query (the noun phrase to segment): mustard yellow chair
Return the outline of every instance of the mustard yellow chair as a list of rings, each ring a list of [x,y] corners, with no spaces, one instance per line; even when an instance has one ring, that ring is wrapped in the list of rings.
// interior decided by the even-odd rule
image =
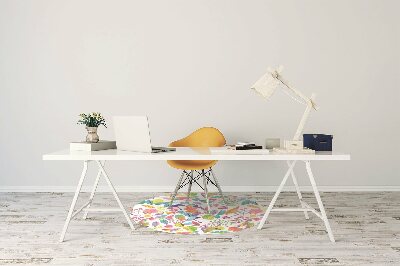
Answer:
[[[210,183],[216,186],[222,198],[224,199],[219,183],[212,169],[212,167],[218,162],[215,160],[170,160],[166,162],[172,167],[183,171],[174,191],[171,197],[170,205],[172,206],[174,200],[179,189],[187,185],[188,185],[188,199],[190,196],[191,188],[193,183],[195,183],[204,190],[207,203],[208,211],[210,210],[209,204],[207,184]],[[222,133],[218,129],[211,127],[204,127],[195,131],[185,138],[173,142],[168,146],[173,147],[221,147],[225,145],[226,141]],[[200,178],[202,178],[202,185],[198,183]]]

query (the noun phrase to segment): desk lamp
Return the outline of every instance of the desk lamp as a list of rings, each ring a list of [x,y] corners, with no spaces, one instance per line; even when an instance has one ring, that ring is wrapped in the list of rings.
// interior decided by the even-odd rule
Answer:
[[[294,136],[292,140],[284,140],[284,148],[276,148],[273,150],[277,152],[292,153],[315,153],[315,151],[303,147],[303,142],[301,139],[304,126],[308,118],[311,109],[317,110],[317,107],[314,101],[316,96],[313,92],[310,98],[307,97],[299,91],[289,85],[287,81],[284,80],[281,74],[284,67],[280,66],[276,69],[268,68],[267,73],[262,76],[251,88],[251,89],[255,90],[258,94],[267,99],[271,97],[277,87],[280,86],[286,94],[296,101],[307,106],[301,119]]]

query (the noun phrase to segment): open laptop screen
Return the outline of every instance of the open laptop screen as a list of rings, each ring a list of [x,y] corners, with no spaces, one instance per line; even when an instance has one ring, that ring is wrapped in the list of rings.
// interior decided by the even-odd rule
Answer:
[[[143,152],[152,152],[149,125],[147,116],[115,116],[113,118],[116,140],[117,149],[121,150]]]

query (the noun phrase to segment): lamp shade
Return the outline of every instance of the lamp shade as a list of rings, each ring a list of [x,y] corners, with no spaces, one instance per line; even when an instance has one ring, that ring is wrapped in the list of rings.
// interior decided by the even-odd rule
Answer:
[[[314,109],[318,109],[312,99],[308,98],[299,91],[289,85],[287,81],[284,80],[281,74],[283,70],[283,66],[279,66],[278,68],[274,69],[268,68],[268,71],[250,88],[255,90],[258,94],[267,99],[272,96],[273,93],[278,86],[283,85],[281,87],[286,94],[294,100],[302,104],[306,105],[311,102]]]
[[[281,84],[281,82],[277,77],[282,70],[282,68],[281,67],[276,70],[274,70],[268,69],[267,73],[264,74],[251,88],[251,89],[255,90],[258,94],[267,99],[272,96],[272,95],[277,87]]]
[[[294,100],[298,102],[307,106],[294,136],[293,140],[298,141],[302,133],[305,123],[312,108],[317,109],[317,108],[314,102],[315,94],[312,94],[310,98],[306,97],[306,96],[296,89],[292,87],[285,81],[281,75],[283,68],[284,67],[280,66],[274,70],[269,68],[266,74],[263,75],[251,88],[251,89],[255,90],[258,94],[267,99],[272,96],[274,92],[279,85],[283,85],[282,88],[284,92]]]

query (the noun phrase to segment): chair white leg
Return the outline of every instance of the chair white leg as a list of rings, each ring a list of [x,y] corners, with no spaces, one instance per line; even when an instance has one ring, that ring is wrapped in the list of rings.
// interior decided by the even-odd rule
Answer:
[[[213,168],[210,168],[211,174],[216,185],[218,190],[221,197],[225,203],[226,205],[227,203],[227,201],[226,201],[221,188],[217,178],[212,169]]]
[[[202,174],[204,189],[205,195],[207,206],[207,211],[210,212],[210,208],[208,194],[207,182],[207,178],[205,174],[204,170],[202,170]]]
[[[126,219],[132,231],[133,230],[135,229],[132,222],[125,209],[119,198],[117,193],[109,178],[100,161],[96,161],[97,164],[108,184],[118,204]]]
[[[194,178],[193,173],[194,171],[192,170],[189,177],[188,191],[187,196],[187,200],[189,200],[192,186],[193,178]]]
[[[171,197],[170,206],[171,207],[176,196],[178,191],[183,179],[183,177],[185,173],[184,171],[183,171],[179,180],[173,193]]]
[[[289,168],[284,177],[275,194],[269,205],[269,206],[263,217],[258,226],[257,229],[261,229],[266,221],[276,201],[286,182],[295,164],[295,161],[289,165]]]
[[[310,161],[306,161],[306,169],[315,195],[320,211],[322,216],[322,220],[324,221],[325,226],[328,233],[329,238],[331,242],[335,242],[335,241],[329,222],[319,193],[311,168],[310,163]]]
[[[291,174],[292,179],[295,186],[298,197],[302,208],[306,208],[302,200],[302,195],[299,188],[297,181],[297,179],[294,173],[294,169],[292,169]],[[308,213],[306,210],[304,211],[305,219],[309,219]],[[288,166],[290,167],[290,163],[291,162],[287,161]]]
[[[81,176],[76,189],[71,205],[62,231],[61,234],[59,241],[62,242],[64,241],[65,235],[73,213],[79,194],[84,180],[87,172],[88,166],[88,161],[84,161],[83,169],[81,175]]]
[[[101,170],[98,170],[98,171],[93,188],[91,194],[89,198],[89,203],[85,210],[83,217],[83,219],[86,219],[88,214],[88,210],[91,206],[91,204],[93,200],[101,175]],[[102,164],[104,168],[105,162],[105,161]]]

